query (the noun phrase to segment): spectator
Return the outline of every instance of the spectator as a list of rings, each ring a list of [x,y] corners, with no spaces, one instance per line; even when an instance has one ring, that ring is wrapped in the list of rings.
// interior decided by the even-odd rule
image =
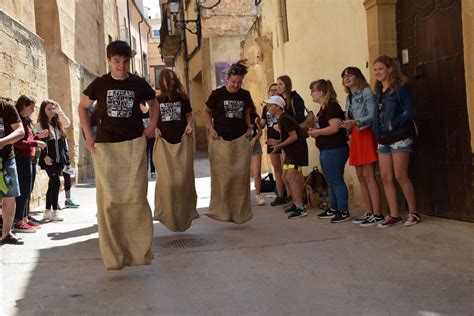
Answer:
[[[417,213],[414,189],[408,175],[408,169],[410,154],[413,150],[413,131],[412,126],[415,113],[415,107],[409,90],[405,84],[407,79],[402,75],[397,61],[393,58],[384,55],[377,58],[374,63],[375,87],[377,105],[375,109],[373,128],[378,144],[377,150],[382,181],[390,212],[383,222],[378,224],[377,228],[385,228],[402,222],[398,206],[396,188],[394,184],[394,178],[398,181],[408,205],[409,214],[404,226],[410,226],[415,225],[421,221],[421,216]]]

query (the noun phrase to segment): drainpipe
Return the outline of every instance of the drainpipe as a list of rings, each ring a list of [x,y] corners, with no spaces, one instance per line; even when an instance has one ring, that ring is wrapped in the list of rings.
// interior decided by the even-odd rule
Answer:
[[[131,0],[127,0],[127,15],[128,29],[129,43],[131,47],[132,43],[131,38],[132,40],[131,33],[131,29],[130,18],[130,14],[129,1]]]
[[[141,15],[141,19],[138,23],[139,40],[140,46],[140,56],[142,72],[142,77],[144,77],[144,70],[143,55],[142,44],[141,33],[141,29],[140,24],[143,23],[144,19],[143,15]]]
[[[280,47],[280,63],[278,64],[282,65],[283,69],[283,73],[286,73],[284,59],[285,61],[284,54],[283,44],[284,42],[284,29],[283,24],[284,20],[283,18],[281,0],[279,0],[275,2],[277,2],[276,9],[276,19],[275,25],[276,23],[277,46]]]

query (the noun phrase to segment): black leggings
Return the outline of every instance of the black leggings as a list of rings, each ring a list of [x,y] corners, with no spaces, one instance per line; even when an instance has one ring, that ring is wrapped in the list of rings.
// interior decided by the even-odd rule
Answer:
[[[48,210],[52,208],[54,210],[58,210],[59,206],[58,199],[59,201],[60,181],[60,177],[63,168],[63,164],[54,163],[49,166],[45,166],[45,170],[49,177],[48,187],[46,199],[46,209]]]
[[[64,180],[64,189],[66,192],[71,190],[72,183],[71,180],[71,175],[69,173],[63,172],[62,173]]]
[[[16,197],[16,202],[15,221],[20,221],[28,215],[28,210],[29,202],[31,195],[33,178],[32,180],[32,165],[31,158],[27,157],[15,157],[17,169],[18,178],[20,190],[20,196]]]
[[[151,139],[147,139],[147,157],[148,165],[150,168],[150,172],[153,173],[155,172],[155,167],[153,161],[153,153],[154,145],[156,138],[149,138]]]

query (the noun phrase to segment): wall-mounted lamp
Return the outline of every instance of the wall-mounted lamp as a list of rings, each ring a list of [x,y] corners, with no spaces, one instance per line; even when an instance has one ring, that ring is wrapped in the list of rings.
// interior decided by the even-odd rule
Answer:
[[[169,11],[173,17],[175,27],[182,30],[186,30],[193,34],[197,35],[199,38],[201,30],[201,29],[199,13],[196,20],[178,20],[177,16],[179,12],[180,6],[179,0],[171,0],[169,3]]]

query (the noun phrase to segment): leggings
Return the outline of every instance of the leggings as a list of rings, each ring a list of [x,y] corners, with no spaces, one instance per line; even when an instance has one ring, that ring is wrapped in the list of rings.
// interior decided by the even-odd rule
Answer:
[[[16,202],[15,221],[20,221],[29,214],[28,210],[29,202],[31,195],[33,178],[32,177],[32,167],[31,158],[27,157],[15,157],[17,167],[17,171],[20,190],[20,196],[16,197]]]
[[[46,199],[46,209],[48,210],[52,208],[54,210],[58,210],[59,206],[58,199],[59,201],[60,181],[60,177],[63,168],[63,164],[54,163],[50,166],[45,166],[45,170],[49,177],[48,187]]]

